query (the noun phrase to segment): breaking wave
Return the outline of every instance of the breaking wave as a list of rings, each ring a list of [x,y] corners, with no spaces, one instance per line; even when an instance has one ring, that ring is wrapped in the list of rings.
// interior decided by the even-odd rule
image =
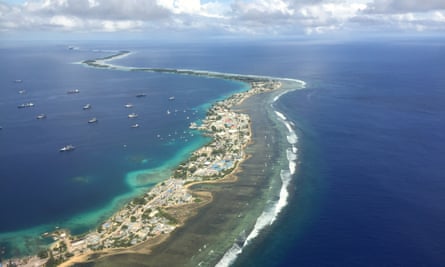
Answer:
[[[286,127],[287,131],[286,135],[289,146],[286,150],[286,157],[288,161],[288,169],[282,169],[280,172],[281,183],[282,183],[280,190],[278,199],[264,210],[261,215],[257,218],[256,222],[252,230],[242,243],[236,241],[232,246],[224,255],[216,265],[218,267],[224,267],[229,266],[234,263],[238,256],[238,255],[242,253],[244,247],[250,244],[260,233],[263,229],[273,224],[277,218],[279,214],[288,203],[289,192],[288,188],[297,167],[298,153],[297,155],[298,150],[297,145],[298,141],[298,137],[294,129],[294,125],[292,122],[288,121],[286,116],[280,112],[275,110],[273,105],[281,96],[290,91],[285,91],[274,97],[272,105],[271,105],[274,110],[277,119]]]
[[[216,265],[217,267],[229,266],[234,262],[245,246],[250,244],[260,233],[265,227],[269,226],[275,221],[282,210],[288,203],[289,192],[288,188],[297,166],[298,151],[297,147],[298,137],[293,127],[293,123],[287,120],[286,116],[274,109],[274,103],[279,100],[281,96],[287,93],[298,89],[305,88],[306,83],[304,81],[293,79],[251,75],[244,75],[207,71],[193,70],[167,69],[137,68],[110,64],[109,61],[127,56],[131,53],[127,51],[119,51],[115,55],[101,59],[97,59],[93,62],[96,63],[101,67],[123,71],[152,71],[181,74],[204,75],[211,77],[222,78],[226,79],[230,77],[239,77],[262,78],[278,79],[284,82],[291,82],[297,84],[293,89],[288,90],[284,90],[275,96],[270,107],[275,111],[276,118],[287,128],[287,140],[290,146],[286,150],[286,154],[288,162],[288,169],[284,169],[280,170],[281,186],[278,199],[266,208],[257,219],[254,228],[246,238],[244,230],[228,251],[224,255]]]

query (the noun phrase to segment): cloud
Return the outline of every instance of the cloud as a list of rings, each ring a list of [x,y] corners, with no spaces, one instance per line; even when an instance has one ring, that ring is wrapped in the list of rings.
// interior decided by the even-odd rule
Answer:
[[[41,0],[29,0],[23,4],[7,4],[0,0],[0,32],[21,31],[102,32],[141,31],[146,32],[191,32],[209,34],[251,34],[255,35],[320,34],[329,32],[400,31],[445,31],[445,0],[425,0],[421,1],[407,0]]]
[[[426,12],[436,10],[445,9],[445,0],[424,0],[420,1],[416,0],[374,0],[373,2],[369,3],[366,12],[371,13],[402,13],[415,12],[413,13]]]
[[[392,32],[400,31],[403,32],[441,32],[445,31],[445,12],[441,11],[430,11],[432,12],[420,13],[407,13],[383,14],[365,15],[351,19],[351,24],[357,24],[359,29],[367,28],[373,31]]]
[[[369,27],[374,30],[393,31],[399,30],[405,32],[441,31],[445,31],[445,1],[441,0],[425,0],[421,1],[413,0],[374,0],[367,4],[367,6],[360,15],[351,19],[351,23],[355,23],[361,28]]]
[[[131,19],[156,20],[168,16],[170,12],[162,6],[158,5],[156,1],[134,0],[127,0],[123,1],[117,0],[45,0],[41,1],[32,1],[26,2],[23,6],[23,13],[31,15],[38,15],[46,17],[62,15],[74,16],[83,19],[109,19],[118,20]]]
[[[172,12],[155,1],[137,0],[127,0],[123,1],[117,0],[43,0],[39,1],[30,1],[26,2],[22,5],[8,5],[0,2],[0,30],[5,31],[15,29],[40,30],[47,30],[51,29],[67,31],[104,31],[135,30],[140,29],[143,25],[155,22],[160,24],[171,16]]]
[[[362,3],[353,3],[342,1],[325,1],[321,0],[305,1],[299,1],[279,0],[267,1],[263,0],[249,1],[237,0],[232,5],[233,14],[232,19],[244,25],[248,25],[252,28],[255,27],[259,30],[266,31],[270,28],[272,32],[288,32],[291,30],[296,32],[315,33],[322,33],[330,31],[335,31],[343,28],[347,21],[367,7]]]

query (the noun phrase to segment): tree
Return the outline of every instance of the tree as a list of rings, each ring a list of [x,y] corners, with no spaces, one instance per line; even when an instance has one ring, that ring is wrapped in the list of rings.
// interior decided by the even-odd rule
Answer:
[[[48,258],[49,255],[47,250],[43,250],[41,251],[37,254],[40,259],[43,259]]]

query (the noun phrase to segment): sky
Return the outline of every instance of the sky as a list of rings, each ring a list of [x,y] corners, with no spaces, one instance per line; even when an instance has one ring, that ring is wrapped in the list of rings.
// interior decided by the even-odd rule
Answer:
[[[210,36],[311,36],[357,35],[381,33],[400,34],[445,34],[445,0],[275,0],[0,0],[0,37],[23,35],[48,36],[79,35],[92,36],[171,35]]]

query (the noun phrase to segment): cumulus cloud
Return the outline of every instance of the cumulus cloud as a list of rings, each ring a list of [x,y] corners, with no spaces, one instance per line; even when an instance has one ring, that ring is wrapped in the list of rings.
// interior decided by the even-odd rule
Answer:
[[[445,31],[445,0],[439,0],[265,0],[177,0],[29,0],[23,4],[6,4],[4,0],[0,0],[0,31],[39,30],[48,30],[72,32],[92,32],[145,31],[155,30],[160,31],[193,31],[209,33],[288,34],[309,34],[341,31],[386,30],[413,30],[417,31],[436,30]]]
[[[445,9],[445,1],[441,0],[424,0],[420,1],[416,0],[374,0],[373,2],[369,3],[366,11],[369,13],[399,13],[416,12],[414,13],[422,12],[426,12],[430,11],[435,10]]]
[[[371,26],[375,29],[382,29],[386,31],[402,30],[403,31],[415,31],[419,32],[426,31],[445,31],[445,1],[441,0],[425,0],[421,1],[413,0],[374,0],[368,4],[360,16],[354,17],[351,21],[352,23],[356,23],[362,27]]]
[[[23,12],[32,15],[50,16],[57,15],[67,15],[85,19],[111,19],[115,20],[128,19],[134,19],[155,20],[166,16],[169,14],[168,10],[158,5],[156,1],[136,0],[128,0],[124,1],[114,0],[45,0],[41,1],[32,1],[26,2],[23,6]]]
[[[21,5],[9,5],[0,2],[0,28],[4,31],[14,29],[25,29],[42,30],[53,29],[68,31],[72,30],[83,31],[89,30],[104,31],[138,29],[145,23],[155,22],[160,23],[170,17],[172,13],[170,10],[160,5],[154,0],[150,1],[144,0],[128,0],[124,1],[116,0],[45,0],[35,1],[30,0]]]
[[[253,1],[237,0],[232,5],[233,15],[231,17],[239,23],[248,24],[253,27],[261,27],[263,31],[271,28],[279,32],[292,30],[301,32],[312,33],[320,33],[337,30],[343,28],[347,21],[355,16],[364,9],[366,8],[366,4],[362,3],[364,1],[352,2],[330,0],[295,1],[287,0],[275,0],[271,1],[259,0]]]

